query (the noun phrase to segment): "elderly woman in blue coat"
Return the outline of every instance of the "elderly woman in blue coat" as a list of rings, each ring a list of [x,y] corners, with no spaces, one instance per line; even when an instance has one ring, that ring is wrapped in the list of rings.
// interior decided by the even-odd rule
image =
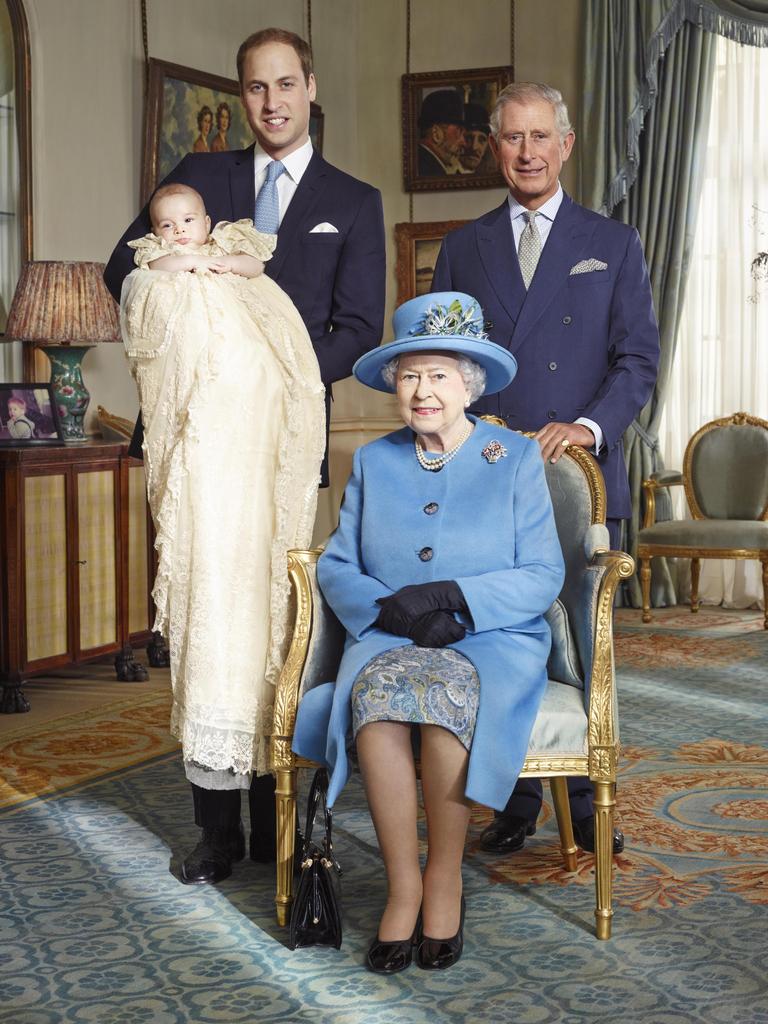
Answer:
[[[425,969],[444,969],[457,961],[463,948],[462,859],[472,800],[502,809],[515,783],[546,682],[550,632],[543,616],[562,588],[563,563],[538,445],[533,441],[465,413],[480,394],[503,390],[516,375],[515,357],[484,337],[481,307],[470,295],[434,292],[406,302],[394,315],[395,341],[364,355],[353,368],[357,380],[380,391],[394,391],[405,427],[357,450],[336,529],[318,563],[318,580],[326,598],[348,633],[337,681],[308,691],[299,708],[294,743],[295,752],[327,763],[330,773],[329,801],[332,805],[350,774],[348,747],[354,743],[387,875],[388,899],[365,963],[373,972],[395,973],[413,962]],[[423,874],[420,868],[417,829],[417,788],[411,735],[416,726],[420,734],[421,779],[429,849]]]

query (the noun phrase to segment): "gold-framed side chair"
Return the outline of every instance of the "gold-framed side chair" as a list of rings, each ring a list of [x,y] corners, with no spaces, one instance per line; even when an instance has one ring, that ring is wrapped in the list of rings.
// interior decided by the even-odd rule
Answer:
[[[768,422],[743,412],[705,423],[690,439],[685,450],[682,472],[668,471],[653,474],[644,482],[645,512],[637,548],[642,591],[642,622],[650,622],[651,558],[661,556],[691,559],[691,613],[699,610],[700,559],[759,559],[761,563],[764,601],[764,628],[768,630]],[[656,522],[656,493],[659,488],[683,485],[691,515],[690,519]]]
[[[566,781],[568,776],[589,776],[595,787],[596,857],[596,934],[601,940],[610,938],[612,913],[612,842],[616,776],[619,753],[619,732],[613,652],[613,603],[618,582],[634,573],[634,562],[627,553],[608,551],[608,534],[605,524],[605,488],[599,468],[592,455],[573,445],[554,465],[546,463],[546,472],[566,567],[565,581],[560,595],[547,614],[553,637],[547,688],[533,729],[522,775],[549,778],[558,825],[565,869],[575,872],[578,852],[573,835]],[[278,847],[276,904],[278,924],[286,925],[292,900],[297,768],[311,765],[290,751],[296,713],[301,697],[311,686],[334,679],[342,651],[344,632],[325,602],[316,581],[316,566],[320,550],[289,552],[289,574],[294,592],[296,615],[290,650],[277,686],[272,744],[272,766],[276,776]]]

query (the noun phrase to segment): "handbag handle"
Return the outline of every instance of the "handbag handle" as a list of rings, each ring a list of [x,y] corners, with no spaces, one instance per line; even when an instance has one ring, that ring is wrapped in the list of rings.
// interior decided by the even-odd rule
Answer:
[[[327,858],[333,861],[332,848],[332,811],[327,805],[327,792],[329,783],[327,770],[321,767],[316,770],[311,786],[308,800],[303,855],[304,859],[310,847],[315,818],[321,801],[322,801],[325,833],[324,838],[324,851]]]

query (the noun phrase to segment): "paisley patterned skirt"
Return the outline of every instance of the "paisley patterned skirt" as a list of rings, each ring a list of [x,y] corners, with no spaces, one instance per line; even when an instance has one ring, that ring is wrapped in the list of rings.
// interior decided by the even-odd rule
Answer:
[[[353,730],[355,737],[362,726],[373,721],[397,721],[441,726],[454,734],[466,749],[470,750],[477,714],[480,684],[476,670],[470,661],[453,649],[424,648],[410,645],[384,652],[368,663],[355,680],[352,691]]]

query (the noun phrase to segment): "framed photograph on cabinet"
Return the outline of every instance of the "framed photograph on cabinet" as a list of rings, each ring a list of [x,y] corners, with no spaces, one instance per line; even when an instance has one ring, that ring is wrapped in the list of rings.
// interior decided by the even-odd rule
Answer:
[[[47,383],[0,383],[0,447],[19,447],[45,445],[64,445],[64,440],[58,410],[51,385]]]
[[[145,203],[157,185],[188,153],[202,153],[244,149],[251,145],[254,138],[241,103],[239,82],[150,57],[141,182],[141,200]],[[310,137],[317,152],[322,152],[323,132],[323,111],[317,103],[312,103],[310,115]]]
[[[448,232],[467,223],[464,219],[438,222],[400,223],[395,225],[395,233],[397,256],[397,305],[430,291],[433,273],[443,239]]]
[[[407,192],[475,188],[503,187],[504,183],[489,147],[490,129],[490,114],[502,89],[514,80],[513,67],[502,67],[409,74],[402,76],[402,118],[404,187]]]

